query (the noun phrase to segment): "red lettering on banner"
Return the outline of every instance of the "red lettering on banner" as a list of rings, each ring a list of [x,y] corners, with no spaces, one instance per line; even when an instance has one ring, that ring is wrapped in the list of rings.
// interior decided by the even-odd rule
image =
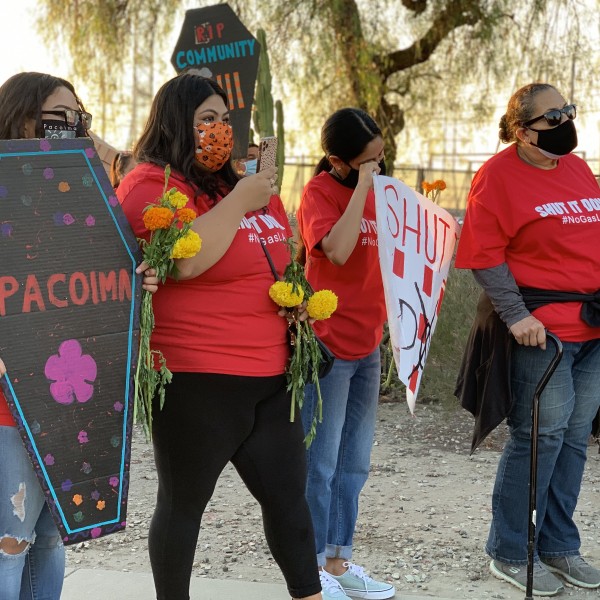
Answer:
[[[96,271],[91,271],[89,276],[90,282],[92,300],[93,304],[99,304],[98,289],[96,275]]]
[[[129,272],[125,269],[121,269],[119,273],[119,281],[118,285],[119,295],[119,300],[122,301],[126,298],[127,300],[131,300],[131,281],[129,276]]]
[[[34,301],[37,304],[39,311],[46,311],[45,305],[36,275],[30,274],[27,278],[25,285],[24,297],[23,301],[22,312],[27,313],[31,312],[31,306]]]
[[[2,276],[0,279],[0,316],[6,316],[6,309],[5,300],[16,293],[19,289],[19,285],[17,280],[13,277],[9,276]],[[7,289],[7,284],[9,286]]]
[[[111,299],[116,301],[117,297],[117,281],[116,274],[113,270],[107,274],[103,272],[99,272],[99,283],[100,295],[102,302],[106,301],[108,294],[111,294]]]
[[[417,335],[418,339],[423,343],[425,343],[427,338],[426,331],[427,322],[424,314],[422,312],[419,316],[419,321]]]
[[[418,370],[416,366],[413,366],[413,370],[411,375],[409,381],[408,389],[414,394],[417,384],[419,376],[419,374]]]
[[[69,291],[70,297],[73,303],[80,306],[85,304],[89,297],[89,284],[84,274],[85,273],[77,272],[72,274],[69,280]],[[81,294],[78,296],[77,283],[81,283]]]
[[[48,297],[51,304],[59,308],[63,308],[68,306],[68,301],[59,299],[56,295],[54,291],[55,284],[59,282],[66,283],[66,278],[65,274],[54,274],[49,277],[47,284]]]
[[[407,224],[407,216],[408,203],[405,197],[403,206],[404,210],[404,217],[403,230],[402,245],[405,246],[406,244],[406,235],[407,231],[409,231],[416,234],[416,246],[415,246],[417,254],[420,254],[421,240],[421,214],[420,205],[416,204],[417,214],[417,222],[415,227],[412,227]]]
[[[422,291],[429,297],[431,297],[432,293],[433,274],[433,270],[425,264],[424,269],[424,273]]]
[[[401,251],[396,248],[394,250],[393,273],[400,278],[404,278],[404,268],[405,254]]]
[[[445,292],[445,290],[446,280],[444,280],[441,287],[439,296],[436,307],[436,315],[439,315]]]

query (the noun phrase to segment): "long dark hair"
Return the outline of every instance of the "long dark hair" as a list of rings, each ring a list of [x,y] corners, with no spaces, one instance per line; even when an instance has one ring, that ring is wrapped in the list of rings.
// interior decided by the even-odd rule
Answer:
[[[0,139],[17,139],[25,137],[25,123],[30,120],[35,121],[35,137],[44,137],[41,117],[42,113],[42,107],[47,98],[59,87],[64,87],[73,93],[80,109],[84,110],[83,104],[77,95],[72,84],[67,80],[47,74],[35,72],[23,72],[10,77],[0,88]]]
[[[325,154],[315,168],[314,175],[332,168],[328,158],[331,155],[335,155],[347,163],[361,154],[369,143],[374,139],[382,136],[382,132],[373,118],[364,111],[358,108],[347,107],[334,112],[325,122],[321,131],[321,145]]]
[[[222,98],[226,106],[228,105],[227,95],[217,83],[194,72],[185,72],[168,81],[159,89],[153,101],[147,123],[134,149],[134,156],[137,162],[150,162],[163,167],[168,164],[197,189],[207,194],[210,199],[215,200],[217,195],[223,192],[223,182],[231,188],[239,179],[229,160],[219,171],[213,173],[200,166],[195,157],[195,143],[193,131],[193,117],[198,106],[211,96],[216,94]]]

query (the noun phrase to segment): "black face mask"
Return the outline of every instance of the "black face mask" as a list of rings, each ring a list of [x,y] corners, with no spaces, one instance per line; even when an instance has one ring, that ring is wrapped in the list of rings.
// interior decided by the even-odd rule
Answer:
[[[56,120],[42,120],[42,125],[44,132],[44,137],[48,139],[73,139],[79,137],[86,137],[86,133],[85,129],[81,123],[78,123],[74,126],[67,125],[63,120]]]
[[[359,171],[351,167],[347,176],[343,179],[338,176],[337,178],[340,183],[346,187],[353,189],[355,189],[358,183],[359,177]],[[378,163],[380,170],[380,175],[386,175],[386,169],[384,159]],[[348,166],[350,166],[347,162]],[[336,173],[337,176],[337,170]]]
[[[537,144],[531,144],[538,148],[543,155],[551,159],[557,159],[568,154],[574,150],[578,142],[576,129],[572,120],[568,120],[560,125],[551,129],[545,130],[530,129],[538,134],[538,139]]]

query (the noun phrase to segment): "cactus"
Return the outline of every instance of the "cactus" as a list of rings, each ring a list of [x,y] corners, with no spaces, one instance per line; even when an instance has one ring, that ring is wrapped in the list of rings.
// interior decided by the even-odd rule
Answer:
[[[275,135],[274,124],[274,116],[276,116],[276,122],[278,142],[277,158],[278,170],[278,182],[283,182],[283,172],[285,156],[284,145],[283,109],[281,101],[274,102],[271,90],[272,82],[265,30],[259,29],[256,36],[261,48],[257,77],[257,81],[253,119],[254,130],[260,138]]]

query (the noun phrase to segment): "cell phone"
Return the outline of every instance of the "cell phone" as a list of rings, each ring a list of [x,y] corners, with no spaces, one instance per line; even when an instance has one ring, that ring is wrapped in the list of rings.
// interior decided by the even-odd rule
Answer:
[[[259,154],[257,172],[259,172],[270,167],[276,167],[276,161],[278,142],[277,136],[269,136],[268,137],[262,138],[259,143]]]

